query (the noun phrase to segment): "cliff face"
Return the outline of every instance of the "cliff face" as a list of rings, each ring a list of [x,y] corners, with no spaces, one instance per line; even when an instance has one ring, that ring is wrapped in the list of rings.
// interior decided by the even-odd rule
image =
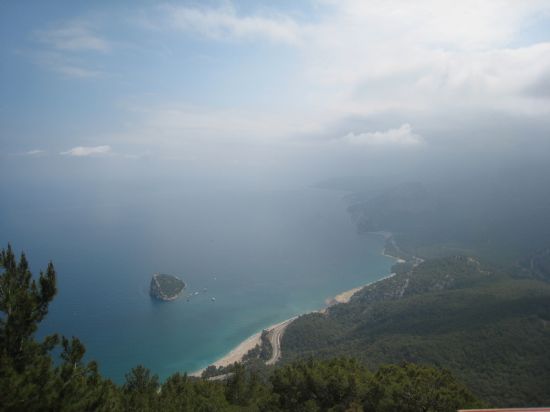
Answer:
[[[175,276],[171,275],[163,274],[154,274],[151,280],[150,287],[150,292],[151,296],[157,299],[164,301],[171,301],[176,299],[181,294],[185,287],[185,283],[181,280]]]

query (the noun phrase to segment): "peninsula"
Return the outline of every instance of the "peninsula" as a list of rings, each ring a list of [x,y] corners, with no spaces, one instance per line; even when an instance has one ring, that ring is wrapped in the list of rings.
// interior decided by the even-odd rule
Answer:
[[[157,299],[164,301],[171,301],[176,299],[182,292],[185,288],[185,284],[182,280],[175,276],[166,274],[159,274],[157,273],[152,276],[150,287],[150,292],[151,296]]]

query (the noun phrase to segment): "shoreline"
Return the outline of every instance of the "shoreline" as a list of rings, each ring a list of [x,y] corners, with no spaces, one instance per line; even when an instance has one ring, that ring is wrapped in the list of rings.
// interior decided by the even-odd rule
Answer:
[[[317,311],[321,313],[326,313],[329,308],[337,304],[345,304],[349,303],[353,296],[360,291],[365,288],[372,285],[390,278],[396,275],[396,273],[391,273],[375,281],[370,282],[366,284],[343,292],[339,294],[332,298],[328,298],[325,302],[326,303],[326,307]]]
[[[296,319],[301,316],[313,313],[317,313],[326,314],[331,307],[337,304],[347,304],[355,294],[364,288],[392,277],[396,274],[392,273],[372,282],[345,291],[331,298],[326,298],[324,308],[299,314],[283,321],[269,326],[254,334],[245,339],[232,349],[228,353],[207,366],[226,367],[236,362],[241,362],[244,356],[257,345],[261,345],[261,335],[264,330],[270,332],[276,329],[282,329],[282,331]],[[207,367],[188,373],[188,375],[194,377],[200,377]]]
[[[257,345],[261,345],[261,335],[264,330],[269,332],[278,329],[281,336],[287,326],[298,317],[312,313],[316,313],[327,314],[329,309],[336,304],[347,304],[357,292],[367,287],[395,276],[395,272],[389,274],[369,283],[344,291],[333,297],[330,297],[325,300],[325,305],[323,308],[309,312],[302,313],[278,323],[271,325],[252,335],[244,340],[222,357],[218,359],[213,363],[207,366],[226,367],[236,362],[241,362],[244,356]],[[382,256],[388,257],[393,259],[398,263],[406,262],[403,259],[387,254],[385,248],[381,252]],[[196,377],[200,377],[207,367],[189,373],[189,376]],[[372,232],[370,233],[381,235],[387,240],[393,235],[389,232]]]
[[[196,377],[200,377],[205,370],[209,366],[222,367],[226,367],[236,362],[241,362],[244,356],[257,345],[261,345],[261,336],[264,330],[269,332],[278,329],[285,328],[300,315],[298,315],[269,326],[250,336],[232,349],[225,355],[206,367],[188,374],[189,376]]]

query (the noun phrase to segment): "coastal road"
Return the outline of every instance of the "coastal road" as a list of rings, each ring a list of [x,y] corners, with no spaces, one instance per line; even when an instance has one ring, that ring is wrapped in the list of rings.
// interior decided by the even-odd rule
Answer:
[[[268,335],[272,348],[272,355],[270,359],[266,361],[266,365],[272,365],[276,363],[280,359],[281,355],[281,340],[285,330],[289,324],[298,317],[294,317],[283,322],[275,326],[269,330]]]

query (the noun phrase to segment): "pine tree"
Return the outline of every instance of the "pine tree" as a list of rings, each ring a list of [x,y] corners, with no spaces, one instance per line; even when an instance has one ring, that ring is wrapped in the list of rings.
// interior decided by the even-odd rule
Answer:
[[[48,313],[48,308],[57,291],[56,282],[56,273],[52,262],[48,264],[46,272],[41,272],[37,280],[33,279],[25,254],[22,253],[18,263],[10,244],[7,249],[0,251],[0,268],[4,270],[0,275],[0,363],[0,409],[29,411],[40,410],[72,410],[76,411],[97,410],[117,410],[119,402],[117,391],[113,384],[102,379],[97,370],[97,365],[93,362],[86,364],[82,362],[85,352],[85,346],[76,338],[69,339],[55,335],[46,336],[40,343],[34,337],[40,323]],[[55,366],[50,352],[61,343],[60,362]]]
[[[33,338],[39,324],[47,314],[49,304],[57,292],[56,283],[56,274],[53,264],[49,262],[46,273],[41,272],[38,283],[33,279],[24,252],[21,256],[18,265],[10,244],[7,249],[0,252],[0,266],[5,269],[0,279],[0,309],[5,315],[0,321],[0,346],[4,355],[9,357],[13,363],[14,369],[19,373],[23,371],[37,352],[43,352],[51,349],[58,341],[57,335],[48,336],[41,344],[36,343]]]
[[[157,410],[156,406],[157,400],[157,393],[159,389],[158,375],[152,375],[150,370],[141,365],[138,365],[125,375],[126,381],[123,387],[124,401],[125,409],[129,411],[150,411]]]

